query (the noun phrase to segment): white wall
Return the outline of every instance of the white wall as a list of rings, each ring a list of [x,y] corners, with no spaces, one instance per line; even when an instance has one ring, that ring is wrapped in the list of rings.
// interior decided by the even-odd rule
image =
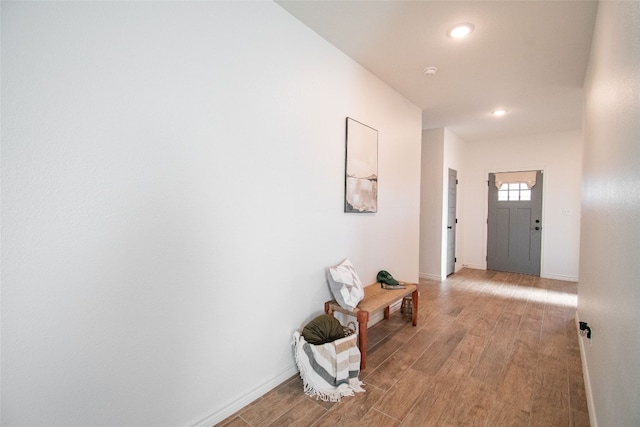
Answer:
[[[422,134],[421,175],[420,264],[420,277],[435,280],[442,280],[446,278],[447,250],[448,190],[448,169],[455,169],[458,173],[459,182],[465,174],[462,168],[462,162],[465,142],[447,128],[424,130]],[[463,233],[456,232],[456,256],[461,250],[464,237]],[[457,210],[457,216],[461,224],[463,213],[461,207],[458,203]],[[461,187],[458,186],[457,201],[461,200]],[[456,270],[462,267],[459,261],[456,265]]]
[[[584,339],[582,347],[592,426],[640,426],[640,368],[638,364],[640,357],[640,284],[640,64],[640,2],[600,2],[597,17],[588,72],[585,80],[586,98],[584,121],[584,159],[580,264],[580,285],[578,291],[578,312],[580,320],[588,322],[592,330],[591,346]]]
[[[15,2],[2,2],[2,425],[84,426],[89,425],[147,426],[212,425],[295,372],[290,345],[291,332],[316,313],[330,296],[324,273],[326,267],[350,256],[365,282],[373,282],[377,271],[384,268],[404,281],[418,279],[421,111],[271,2]],[[345,116],[350,116],[379,130],[379,213],[368,215],[343,214]]]
[[[442,250],[443,232],[442,228],[444,203],[443,195],[444,175],[444,160],[445,128],[440,128],[423,131],[422,136],[421,167],[421,184],[420,189],[421,195],[420,232],[420,258],[419,267],[420,277],[437,280],[442,279]]]
[[[578,281],[578,259],[580,239],[580,191],[582,135],[580,131],[533,135],[517,138],[489,140],[470,143],[466,144],[464,154],[465,158],[463,168],[465,177],[460,183],[463,196],[461,203],[464,219],[457,229],[464,235],[463,249],[460,253],[464,265],[474,268],[486,269],[487,179],[490,172],[544,169],[541,276],[556,279]]]
[[[443,161],[444,165],[443,170],[443,185],[442,189],[443,193],[442,230],[443,236],[447,236],[448,216],[448,170],[452,169],[457,171],[457,178],[460,184],[465,178],[465,171],[463,167],[464,155],[467,143],[450,130],[445,128],[444,134],[445,138]],[[456,256],[455,271],[458,271],[462,266],[461,258],[457,255],[462,252],[464,243],[464,234],[459,227],[464,219],[464,215],[463,206],[459,203],[464,197],[464,186],[460,185],[457,186],[456,199],[456,216],[458,220],[456,227]],[[447,238],[444,238],[442,244],[441,270],[443,279],[446,276],[447,268]]]

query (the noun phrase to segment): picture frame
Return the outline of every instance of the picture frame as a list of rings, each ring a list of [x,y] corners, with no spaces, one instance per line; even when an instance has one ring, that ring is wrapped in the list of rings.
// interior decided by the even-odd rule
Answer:
[[[347,116],[346,123],[345,187],[344,213],[376,213],[378,201],[378,130]]]

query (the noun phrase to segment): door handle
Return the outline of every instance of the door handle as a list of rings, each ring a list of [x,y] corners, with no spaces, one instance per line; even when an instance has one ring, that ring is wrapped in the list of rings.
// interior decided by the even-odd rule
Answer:
[[[452,226],[447,226],[447,229],[452,229]]]

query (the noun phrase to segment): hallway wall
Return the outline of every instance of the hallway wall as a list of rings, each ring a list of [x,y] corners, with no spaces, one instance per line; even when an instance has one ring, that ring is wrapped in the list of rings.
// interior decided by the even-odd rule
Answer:
[[[296,372],[290,343],[292,331],[320,312],[330,296],[324,270],[350,256],[364,283],[372,283],[378,270],[385,269],[404,280],[418,280],[418,254],[421,111],[273,2],[2,2],[2,148],[1,152],[2,232],[1,305],[2,337],[2,426],[160,426],[213,425]],[[377,214],[344,214],[345,119],[348,115],[379,131],[379,204]]]
[[[580,320],[588,322],[592,330],[592,341],[582,340],[592,425],[630,427],[640,425],[640,368],[638,364],[640,357],[640,313],[638,309],[640,300],[640,220],[640,49],[640,2],[600,2],[593,41],[588,73],[585,81],[586,97],[584,120],[584,154],[580,267],[580,281],[578,293],[578,313]]]

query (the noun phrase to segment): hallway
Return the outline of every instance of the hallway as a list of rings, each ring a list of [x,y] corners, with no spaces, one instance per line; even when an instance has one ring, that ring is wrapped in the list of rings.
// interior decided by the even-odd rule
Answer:
[[[345,399],[338,403],[328,403],[304,396],[299,376],[292,378],[227,419],[220,426],[392,426],[590,426],[575,321],[577,298],[577,283],[502,272],[464,269],[442,281],[420,280],[420,310],[417,328],[412,327],[398,312],[370,329],[367,367],[360,375],[367,391]]]

